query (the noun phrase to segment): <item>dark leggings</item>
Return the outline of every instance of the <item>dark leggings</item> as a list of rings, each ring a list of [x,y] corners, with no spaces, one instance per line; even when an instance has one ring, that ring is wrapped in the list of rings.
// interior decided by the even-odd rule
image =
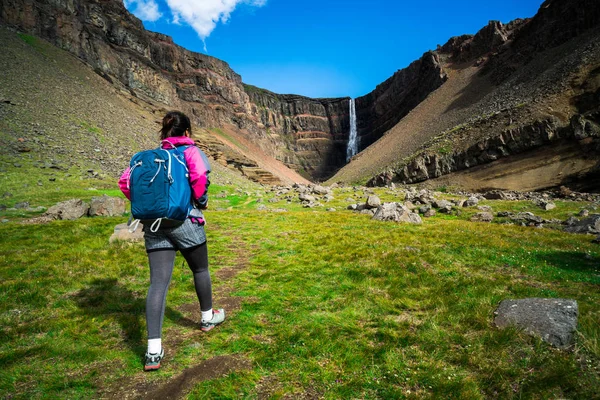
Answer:
[[[148,334],[148,339],[157,339],[161,337],[161,333],[164,316],[167,292],[173,272],[176,251],[172,249],[166,249],[164,250],[155,250],[148,252],[148,256],[150,268],[150,287],[148,291],[146,302],[146,318]],[[193,274],[195,288],[198,299],[200,303],[201,311],[209,311],[212,307],[212,290],[210,274],[208,268],[208,255],[206,243],[189,249],[180,250]]]

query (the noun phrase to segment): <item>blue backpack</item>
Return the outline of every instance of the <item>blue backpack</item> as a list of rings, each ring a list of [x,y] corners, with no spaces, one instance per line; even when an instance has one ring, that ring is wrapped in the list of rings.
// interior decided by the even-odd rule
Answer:
[[[159,148],[140,152],[134,155],[130,162],[130,173],[128,183],[130,190],[132,217],[145,225],[150,224],[150,231],[155,232],[161,227],[174,227],[180,225],[185,221],[193,207],[192,198],[192,193],[189,181],[189,173],[182,150],[188,146],[174,147],[170,149]]]

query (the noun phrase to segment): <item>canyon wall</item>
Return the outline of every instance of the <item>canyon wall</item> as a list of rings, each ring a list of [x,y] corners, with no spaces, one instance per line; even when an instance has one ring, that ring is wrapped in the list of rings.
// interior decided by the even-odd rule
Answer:
[[[169,36],[145,30],[141,21],[128,12],[120,0],[54,0],[50,2],[34,0],[5,0],[0,3],[0,22],[26,33],[38,36],[74,54],[119,89],[155,106],[157,115],[167,109],[179,109],[189,114],[197,126],[207,128],[228,127],[246,135],[268,155],[282,161],[311,179],[325,178],[345,163],[343,142],[347,139],[347,99],[312,99],[304,97],[279,95],[243,85],[241,77],[231,69],[227,63],[213,57],[189,51],[175,44]]]
[[[431,52],[427,52],[418,60],[410,64],[407,68],[397,71],[394,75],[378,86],[370,93],[356,99],[357,131],[359,139],[359,151],[369,146],[395,125],[434,90],[444,83],[447,77],[440,63],[438,54]]]

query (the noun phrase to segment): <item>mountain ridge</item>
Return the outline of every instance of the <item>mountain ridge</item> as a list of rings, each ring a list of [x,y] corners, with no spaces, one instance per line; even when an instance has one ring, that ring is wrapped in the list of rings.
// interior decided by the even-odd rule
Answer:
[[[579,114],[570,103],[578,101],[573,97],[563,98],[564,103],[539,99],[561,92],[548,89],[555,81],[565,90],[576,90],[563,78],[580,65],[593,63],[581,59],[572,65],[561,61],[567,57],[549,55],[554,48],[596,29],[600,18],[597,4],[590,0],[545,1],[534,18],[515,20],[505,25],[493,20],[474,35],[456,36],[397,72],[366,95],[356,99],[360,152],[347,166],[345,157],[349,130],[349,98],[313,99],[301,95],[279,94],[244,83],[225,61],[181,48],[165,35],[144,30],[140,20],[130,14],[119,0],[57,0],[50,3],[37,0],[7,0],[0,5],[0,21],[30,34],[37,34],[80,58],[120,92],[145,105],[156,114],[175,107],[189,114],[197,126],[219,142],[215,154],[222,154],[224,148],[234,147],[230,165],[263,169],[283,182],[316,181],[387,184],[394,182],[414,183],[490,162],[510,154],[497,149],[481,154],[464,153],[466,148],[483,145],[464,141],[442,146],[443,151],[453,153],[454,158],[439,153],[433,157],[440,140],[450,142],[449,134],[461,131],[495,112],[520,107],[537,114],[533,120],[526,119],[524,110],[511,111],[508,125],[516,135],[528,124],[546,119],[543,107],[556,108],[562,130],[576,114],[584,118],[584,128],[599,123],[591,109]],[[545,76],[532,78],[519,71],[544,62],[563,65],[562,73],[552,65],[543,65],[537,69]],[[580,102],[595,103],[595,77],[592,73],[590,89],[579,93]],[[251,152],[236,145],[244,140],[254,145]],[[458,160],[471,157],[467,163]],[[480,137],[475,132],[470,138]],[[296,172],[285,172],[287,167]],[[265,183],[277,181],[269,178]]]

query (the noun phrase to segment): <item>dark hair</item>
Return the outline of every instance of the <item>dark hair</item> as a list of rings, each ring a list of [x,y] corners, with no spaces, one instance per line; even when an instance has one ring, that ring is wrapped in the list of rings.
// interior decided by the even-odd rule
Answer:
[[[186,131],[189,131],[190,135],[192,134],[192,129],[190,121],[188,117],[184,113],[177,111],[171,111],[165,115],[162,121],[162,127],[160,131],[160,139],[163,140],[170,137],[184,136]]]

